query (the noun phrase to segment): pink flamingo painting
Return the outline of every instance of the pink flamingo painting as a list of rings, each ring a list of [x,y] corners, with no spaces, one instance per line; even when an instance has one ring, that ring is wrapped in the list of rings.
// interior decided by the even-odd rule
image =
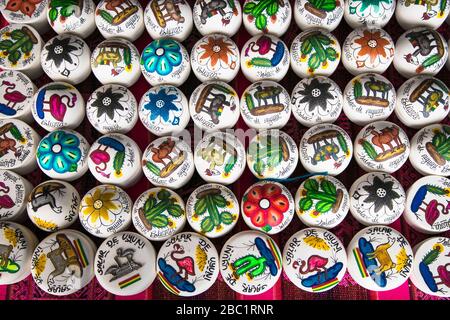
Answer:
[[[71,92],[71,98],[67,95],[60,95],[55,93],[50,96],[48,100],[45,99],[47,91],[52,89],[48,87],[39,91],[36,101],[36,111],[39,119],[44,119],[45,115],[45,112],[49,112],[55,119],[62,122],[64,119],[67,109],[74,107],[77,101],[77,95]],[[47,110],[44,106],[48,106]]]
[[[194,262],[193,258],[189,256],[185,256],[180,258],[175,257],[175,254],[183,254],[185,253],[184,249],[181,245],[177,244],[173,244],[173,249],[170,255],[170,256],[176,263],[179,269],[178,273],[181,277],[184,271],[184,277],[185,281],[187,279],[189,275],[194,276],[195,276]]]
[[[328,258],[322,257],[318,255],[312,255],[308,258],[307,262],[303,260],[297,261],[294,262],[293,266],[294,268],[299,270],[300,274],[308,274],[314,272],[320,273],[323,272],[325,273],[325,279],[327,276],[327,270],[326,266],[328,262]]]
[[[440,278],[441,282],[435,284],[439,285],[442,284],[450,288],[450,270],[447,269],[450,267],[450,263],[446,263],[448,264],[438,266],[437,271],[439,276],[439,280]]]
[[[5,194],[0,196],[0,209],[4,209],[4,208],[8,209],[12,208],[15,204],[14,202],[8,194]],[[0,181],[0,192],[4,193],[8,193],[10,190],[11,189],[7,186],[6,186],[4,182]]]
[[[8,102],[5,104],[0,104],[0,113],[2,113],[6,115],[15,115],[17,111],[15,109],[16,104],[25,101],[26,97],[25,95],[14,89],[16,88],[16,84],[10,82],[5,80],[3,80],[1,86],[4,87],[6,86],[5,93],[3,94],[3,98]]]

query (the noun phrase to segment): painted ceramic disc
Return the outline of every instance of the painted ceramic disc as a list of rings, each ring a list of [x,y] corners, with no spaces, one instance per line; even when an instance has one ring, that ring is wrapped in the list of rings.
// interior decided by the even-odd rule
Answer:
[[[32,184],[28,180],[13,172],[8,170],[0,170],[0,221],[22,221],[27,204],[27,199],[33,188]]]
[[[29,276],[31,272],[31,260],[34,250],[38,243],[38,240],[34,234],[27,228],[19,224],[11,222],[2,222],[0,224],[0,245],[2,248],[2,265],[0,269],[1,274],[0,285],[9,285],[17,283],[23,280]]]
[[[343,172],[347,167],[351,160],[353,152],[353,145],[348,134],[341,128],[335,125],[329,124],[319,124],[308,129],[304,134],[299,145],[299,155],[301,163],[306,170],[313,173],[326,172],[330,175],[337,175]]]
[[[347,257],[345,248],[341,241],[332,233],[327,230],[318,228],[309,228],[296,232],[286,243],[283,253],[283,265],[285,274],[293,284],[304,291],[316,293],[327,291],[337,286],[344,276],[347,268]]]
[[[78,210],[80,221],[85,230],[97,237],[106,238],[118,232],[126,230],[131,225],[132,200],[125,191],[118,187],[110,185],[99,185],[88,191],[83,197]]]
[[[296,193],[295,200],[295,204],[297,215],[304,224],[311,227],[319,227],[327,229],[334,228],[342,222],[348,213],[350,202],[349,195],[344,185],[337,179],[331,176],[313,176],[302,182]]]
[[[76,188],[67,182],[54,180],[48,180],[36,186],[30,194],[27,200],[27,210],[30,220],[40,229],[48,232],[52,232],[70,227],[78,218],[78,212],[80,204],[80,196]]]
[[[397,179],[387,173],[377,172],[372,172],[364,175],[357,179],[352,185],[350,189],[350,211],[354,218],[366,226],[375,225],[388,225],[396,221],[401,215],[405,208],[406,197],[404,189]]]
[[[207,238],[192,232],[183,232],[172,237],[165,242],[158,253],[157,266],[158,278],[166,289],[173,294],[178,296],[189,297],[198,295],[206,291],[213,285],[217,278],[219,273],[219,259],[217,251],[213,243]]]
[[[227,185],[235,182],[240,178],[244,171],[246,164],[245,148],[241,141],[234,135],[222,132],[213,132],[204,136],[195,149],[194,156],[194,163],[198,173],[206,182],[218,183]]]
[[[294,171],[298,162],[298,150],[293,139],[289,135],[279,130],[274,129],[270,130],[266,130],[259,133],[251,139],[247,152],[247,164],[250,170],[257,178],[262,179],[270,178],[283,179],[288,178]]]
[[[359,126],[363,126],[372,122],[387,119],[394,110],[396,103],[396,92],[394,87],[388,79],[381,75],[374,73],[365,73],[354,78],[346,85],[344,92],[344,99],[343,110],[348,119]]]
[[[331,123],[337,120],[342,110],[343,102],[343,97],[342,92],[338,85],[331,79],[321,76],[314,76],[316,77],[302,79],[294,88],[291,97],[291,106],[292,112],[297,121],[301,124],[307,127],[311,127],[318,124],[325,123]]]
[[[161,137],[151,142],[151,143],[146,149],[143,154],[142,166],[144,173],[147,178],[154,186],[167,187],[172,189],[176,189],[180,188],[189,182],[195,170],[192,151],[189,145],[185,142],[175,137]]]
[[[150,242],[139,234],[132,232],[120,232],[107,238],[99,247],[95,257],[95,275],[97,280],[104,289],[113,294],[123,296],[135,295],[147,289],[153,282],[156,276],[156,253],[154,248]]]
[[[372,226],[364,229],[357,233],[351,241],[347,248],[348,267],[348,271],[351,277],[362,287],[372,291],[385,291],[392,290],[399,287],[407,281],[412,271],[413,257],[413,252],[406,238],[396,230],[386,226]]]
[[[252,84],[245,90],[241,98],[240,105],[240,109],[242,117],[247,125],[252,128],[259,129],[278,129],[284,127],[289,120],[291,113],[290,97],[288,91],[279,84],[273,81],[260,81]]]
[[[416,230],[423,233],[432,234],[442,233],[450,230],[450,217],[447,213],[447,208],[450,196],[450,179],[438,176],[425,176],[416,181],[407,191],[406,206],[403,216],[408,224]]]
[[[289,190],[280,183],[268,181],[260,181],[249,187],[243,196],[241,203],[241,210],[245,223],[251,228],[271,235],[276,234],[284,230],[289,224],[294,216],[295,208],[294,200]]]
[[[243,23],[248,33],[253,36],[262,33],[270,33],[280,38],[288,29],[292,18],[292,9],[289,0],[265,1],[265,2],[257,0],[246,0],[243,6]]]
[[[396,42],[396,51],[393,64],[396,70],[404,77],[409,78],[419,74],[428,75],[434,75],[438,73],[446,63],[448,56],[448,46],[443,37],[435,30],[420,27],[418,28],[410,29],[401,35]],[[422,53],[421,49],[417,45],[421,40],[430,48]]]
[[[49,235],[38,244],[34,251],[31,262],[31,272],[34,280],[38,287],[47,293],[57,296],[65,296],[76,292],[86,286],[94,277],[94,257],[97,249],[94,243],[85,235],[79,231],[67,229],[55,232]]]
[[[204,235],[210,238],[215,238],[220,237],[230,232],[236,224],[239,217],[239,203],[236,197],[232,191],[226,187],[219,184],[212,183],[203,185],[194,190],[186,202],[186,214],[187,220],[190,225],[195,231]]]
[[[198,31],[203,35],[215,33],[221,33],[230,37],[237,33],[242,23],[242,9],[239,1],[235,0],[220,1],[212,0],[196,0],[196,1],[193,7],[193,14],[194,23]]]
[[[294,11],[294,17],[297,24],[302,30],[308,30],[314,28],[321,28],[332,32],[339,24],[344,14],[343,1],[337,0],[333,0],[325,2],[310,0],[295,0]]]
[[[47,7],[49,0],[36,0],[27,2],[14,0],[0,0],[0,11],[5,19],[10,24],[14,23],[25,24],[29,25],[34,28],[42,34],[44,34],[49,28],[46,16]]]
[[[359,166],[364,170],[369,172],[376,171],[380,171],[388,173],[392,173],[400,169],[407,160],[410,153],[410,143],[407,135],[401,128],[392,122],[384,121],[378,121],[367,125],[359,132],[355,139],[354,148],[354,157]]]
[[[282,80],[288,71],[290,63],[290,58],[288,49],[285,43],[275,36],[268,34],[264,34],[262,35],[256,35],[247,41],[241,51],[241,69],[244,75],[249,81],[254,82],[262,80],[267,80],[278,81]]]
[[[38,89],[34,96],[32,108],[32,115],[36,122],[47,131],[52,131],[65,128],[70,129],[74,129],[78,127],[84,119],[85,113],[85,102],[80,92],[71,84],[63,82],[51,82]]]
[[[408,30],[417,27],[426,27],[436,29],[440,27],[445,21],[450,11],[450,6],[448,2],[444,0],[434,1],[425,3],[406,0],[397,0],[396,17],[397,21],[403,29]]]
[[[448,276],[450,261],[450,239],[445,237],[434,237],[423,241],[414,247],[414,257],[413,271],[411,275],[411,280],[415,287],[427,294],[439,297],[450,297],[447,274]]]
[[[96,4],[91,0],[79,0],[76,2],[70,2],[70,6],[67,8],[67,3],[56,1],[49,1],[47,15],[48,22],[55,32],[59,34],[68,33],[74,34],[83,38],[87,38],[96,29],[95,16]]]
[[[387,25],[394,14],[396,7],[396,0],[380,1],[373,2],[369,0],[349,0],[344,2],[344,19],[350,27],[354,29],[365,26],[381,28]]]
[[[300,77],[323,76],[329,76],[333,74],[338,66],[341,58],[341,47],[336,37],[331,33],[321,29],[312,29],[300,33],[293,41],[290,48],[290,60],[293,71]]]
[[[190,114],[194,122],[198,127],[207,132],[220,130],[224,129],[233,128],[237,122],[240,114],[239,109],[240,104],[238,95],[232,87],[226,83],[219,81],[210,81],[199,85],[191,94],[189,102],[189,108]]]
[[[86,105],[86,114],[89,121],[96,130],[102,134],[115,133],[128,133],[134,126],[138,119],[137,101],[132,92],[122,85],[110,84],[101,87],[95,90],[90,96]]]
[[[133,206],[132,215],[133,224],[137,231],[148,239],[154,241],[162,241],[166,240],[182,230],[186,224],[185,204],[181,197],[172,190],[165,188],[152,188],[141,194],[136,200]]]
[[[282,259],[280,249],[273,239],[261,232],[257,231],[244,231],[236,234],[227,240],[222,249],[220,256],[220,268],[221,276],[229,287],[234,291],[240,294],[249,295],[254,295],[261,294],[271,289],[277,282],[282,272]]]
[[[417,128],[422,128],[427,125],[440,122],[448,116],[449,112],[449,89],[444,82],[436,78],[429,76],[418,76],[410,79],[403,83],[397,92],[398,96],[395,112],[400,121],[408,127]]]

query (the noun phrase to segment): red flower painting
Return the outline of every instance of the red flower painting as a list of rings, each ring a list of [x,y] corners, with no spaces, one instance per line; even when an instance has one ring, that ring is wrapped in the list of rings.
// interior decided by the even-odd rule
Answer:
[[[19,11],[26,15],[30,17],[32,16],[36,9],[36,5],[43,1],[41,0],[9,0],[6,6],[6,10],[7,10],[15,12]]]

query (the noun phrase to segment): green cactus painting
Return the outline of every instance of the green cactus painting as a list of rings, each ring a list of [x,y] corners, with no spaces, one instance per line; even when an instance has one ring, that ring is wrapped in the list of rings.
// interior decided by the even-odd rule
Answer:
[[[322,19],[324,19],[327,17],[327,13],[332,11],[336,9],[336,8],[339,4],[339,0],[308,0],[304,6],[307,11],[316,16]]]
[[[450,160],[450,126],[442,126],[443,130],[437,129],[433,130],[434,135],[431,142],[426,142],[426,149],[429,154],[438,165],[442,166],[446,164],[446,162]]]
[[[267,17],[270,17],[272,23],[275,23],[277,18],[276,14],[278,13],[280,7],[285,5],[282,0],[256,0],[245,3],[243,10],[244,14],[247,14],[250,22],[254,21],[257,29],[267,33],[267,23],[268,25]]]
[[[335,186],[332,182],[323,177],[319,177],[317,178],[311,178],[305,181],[303,190],[300,190],[300,197],[299,206],[301,213],[308,212],[314,205],[314,209],[311,214],[312,216],[317,217],[323,214],[330,212],[336,213],[341,205],[343,197],[343,191]]]
[[[303,36],[302,36],[300,40],[302,44],[300,49],[301,53],[301,59],[303,60],[307,59],[308,66],[309,68],[309,72],[312,73],[322,65],[325,69],[329,61],[334,61],[339,58],[339,53],[332,47],[335,43],[333,39],[328,36],[320,31],[312,31]]]
[[[165,189],[161,189],[157,192],[156,196],[152,194],[148,198],[145,202],[143,207],[139,209],[139,215],[141,219],[144,223],[147,229],[150,230],[153,228],[161,228],[170,227],[174,224],[170,219],[170,217],[177,218],[184,214],[184,209],[180,205],[175,197],[173,197],[169,191]]]
[[[248,156],[250,160],[254,162],[253,167],[254,171],[260,176],[264,176],[265,170],[270,171],[280,165],[283,161],[287,161],[289,157],[287,145],[284,139],[280,138],[279,143],[272,145],[273,139],[269,136],[261,141],[256,141],[252,142],[249,146]]]
[[[15,29],[8,33],[3,34],[6,39],[0,41],[0,50],[3,56],[7,56],[7,58],[12,64],[16,64],[24,55],[26,57],[30,55],[34,45],[38,43],[38,40],[33,33],[28,27],[24,26],[20,29]]]

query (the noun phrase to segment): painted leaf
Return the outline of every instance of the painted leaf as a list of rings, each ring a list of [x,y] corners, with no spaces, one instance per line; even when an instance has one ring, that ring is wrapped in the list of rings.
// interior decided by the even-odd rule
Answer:
[[[0,50],[6,50],[10,48],[13,44],[14,43],[10,40],[2,40],[4,41],[0,41]]]
[[[28,53],[32,50],[33,46],[32,42],[30,41],[28,41],[24,43],[21,47],[22,52],[27,53]]]
[[[197,215],[201,215],[205,213],[207,209],[207,203],[205,198],[202,198],[197,201],[194,206],[195,212]]]
[[[16,63],[20,58],[21,56],[21,52],[19,51],[12,51],[14,52],[10,52],[10,54],[8,56],[8,60],[12,62],[12,63]]]
[[[232,223],[233,221],[233,217],[231,213],[226,211],[225,211],[221,213],[221,222],[226,225],[228,225]]]
[[[444,189],[437,186],[429,185],[427,185],[427,191],[437,195],[445,195],[447,193]]]
[[[203,219],[201,223],[201,229],[203,233],[206,233],[212,231],[214,227],[213,221],[212,221],[211,217],[208,216]]]
[[[22,30],[18,29],[11,31],[11,39],[15,40],[19,40],[23,38],[25,36]]]
[[[145,201],[144,206],[144,212],[148,212],[149,211],[154,207],[156,203],[156,199],[152,196],[150,197]]]
[[[175,204],[170,206],[167,209],[168,214],[172,216],[173,217],[180,217],[184,212],[181,206]]]
[[[310,53],[312,50],[312,44],[310,40],[308,39],[306,39],[301,45],[301,49],[302,54],[306,55]]]
[[[169,191],[165,189],[162,189],[158,192],[157,197],[160,200],[165,200],[169,199],[171,194],[170,193]]]
[[[348,146],[342,134],[338,134],[337,139],[342,150],[346,153],[348,152]]]
[[[336,193],[336,188],[334,184],[329,181],[324,179],[323,181],[322,179],[321,186],[322,190],[326,192],[328,194],[335,195]]]
[[[354,83],[354,88],[353,86],[354,96],[357,97],[361,97],[362,95],[362,86],[361,82],[357,81],[355,82]]]
[[[255,26],[260,30],[264,30],[266,28],[267,24],[267,19],[265,15],[261,14],[257,16],[255,22]]]
[[[113,18],[111,14],[110,14],[106,11],[105,10],[101,10],[100,12],[100,16],[106,21],[109,23],[112,23]]]
[[[269,16],[271,16],[275,15],[278,11],[279,8],[278,1],[273,1],[271,2],[273,3],[268,6],[266,11]]]
[[[445,141],[445,135],[443,133],[439,132],[435,134],[432,140],[432,144],[436,147],[440,147]]]
[[[316,36],[317,39],[322,45],[327,46],[331,43],[331,39],[327,36],[323,34],[321,34]]]
[[[299,205],[302,210],[306,211],[310,209],[312,207],[313,203],[312,199],[308,198],[310,197],[304,197],[306,198],[302,198],[299,202]]]
[[[243,12],[246,14],[251,14],[254,8],[256,7],[256,3],[252,2],[249,2],[244,5]]]
[[[315,207],[318,212],[325,213],[329,211],[332,208],[333,204],[333,203],[326,201],[321,201],[317,202]]]
[[[337,58],[337,53],[335,49],[331,47],[327,47],[329,48],[326,48],[326,55],[328,59],[328,60],[333,61],[335,61]]]
[[[220,208],[226,207],[227,203],[226,199],[220,194],[216,194],[218,195],[213,195],[212,197],[214,204],[218,207],[222,207]]]
[[[57,19],[58,15],[58,13],[57,9],[53,8],[51,8],[48,12],[49,20],[50,18],[51,22],[53,22]]]
[[[315,70],[316,69],[320,66],[321,61],[318,53],[312,53],[308,61],[308,65],[311,69]]]
[[[308,179],[307,181],[306,179],[304,186],[306,190],[311,191],[317,191],[319,190],[319,186],[318,182],[314,179]]]
[[[167,217],[163,215],[158,215],[154,217],[153,217],[150,222],[152,225],[153,226],[157,228],[162,228],[167,226],[169,222]]]

